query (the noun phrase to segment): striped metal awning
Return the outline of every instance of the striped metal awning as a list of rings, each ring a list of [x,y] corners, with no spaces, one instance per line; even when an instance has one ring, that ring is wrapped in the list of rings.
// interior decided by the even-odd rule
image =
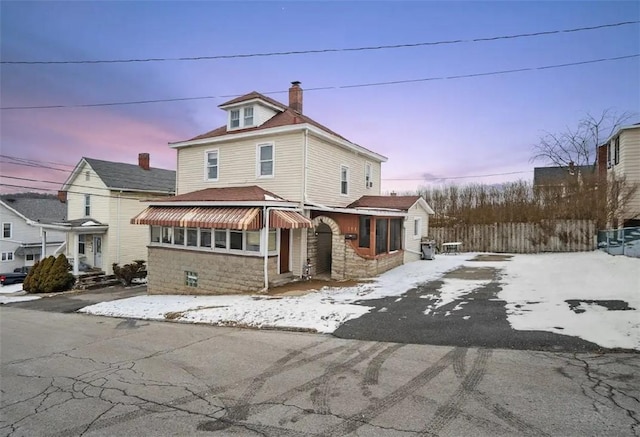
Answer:
[[[309,228],[313,227],[312,221],[295,211],[276,210],[272,210],[270,214],[269,221],[270,228],[283,228],[288,229]]]
[[[260,208],[209,207],[180,207],[150,206],[132,219],[131,224],[137,224],[163,226],[174,226],[230,229],[245,230],[256,230],[262,227],[261,212]]]

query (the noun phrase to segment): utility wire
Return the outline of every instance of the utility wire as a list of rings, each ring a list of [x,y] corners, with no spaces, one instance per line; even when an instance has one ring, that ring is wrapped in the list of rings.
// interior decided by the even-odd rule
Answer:
[[[278,56],[343,52],[367,51],[445,45],[484,42],[551,35],[565,33],[570,33],[625,26],[640,23],[640,21],[636,20],[592,26],[526,33],[467,39],[459,39],[399,44],[342,48],[332,48],[309,50],[286,51],[208,56],[186,57],[171,57],[96,60],[41,61],[1,61],[0,64],[20,64],[24,65],[53,64],[97,64],[120,63],[161,62],[184,61],[195,61],[229,59]]]
[[[529,173],[533,172],[533,170],[525,170],[527,171],[522,171],[499,173],[479,175],[460,176],[444,177],[434,177],[436,176],[425,178],[383,178],[380,180],[389,181],[435,181],[457,179],[475,178],[496,176],[511,175]]]
[[[14,156],[0,154],[0,158],[3,158],[13,160],[19,162],[38,164],[44,163],[45,164],[50,164],[64,167],[75,168],[75,165],[63,163],[48,161],[25,158]],[[10,163],[12,162],[7,162]]]
[[[553,69],[590,64],[628,59],[640,57],[640,53],[616,57],[604,58],[592,60],[535,67],[528,67],[516,69],[448,76],[433,77],[369,83],[335,86],[329,86],[305,89],[305,91],[334,90],[357,88],[382,86],[413,83],[430,81],[447,80],[509,74],[521,72]],[[90,107],[118,106],[127,105],[199,100],[222,98],[229,98],[238,97],[239,95],[224,95],[220,96],[209,96],[163,99],[111,102],[87,104],[57,105],[29,106],[19,106],[1,107],[0,110],[22,110],[45,109],[77,108]],[[261,93],[266,95],[287,93],[288,90]]]

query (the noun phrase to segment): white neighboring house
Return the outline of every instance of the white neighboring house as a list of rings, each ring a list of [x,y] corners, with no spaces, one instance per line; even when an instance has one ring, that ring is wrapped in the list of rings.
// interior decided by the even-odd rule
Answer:
[[[607,175],[607,179],[610,180],[614,174],[617,179],[624,178],[625,184],[629,187],[638,185],[638,188],[624,209],[616,219],[617,222],[614,227],[625,227],[640,226],[640,123],[633,125],[622,127],[613,134],[602,147],[606,149]]]
[[[175,192],[175,171],[149,167],[150,158],[148,153],[141,153],[138,157],[138,165],[107,161],[83,157],[76,166],[59,193],[59,198],[66,203],[67,219],[61,222],[44,225],[45,229],[63,231],[66,235],[66,255],[74,267],[73,274],[78,275],[81,268],[99,270],[109,274],[113,272],[112,263],[127,264],[137,260],[147,260],[147,246],[150,236],[148,228],[132,225],[129,219],[145,209],[146,205],[142,201],[167,197]]]
[[[2,231],[0,238],[0,271],[5,272],[10,272],[19,267],[34,265],[36,261],[51,255],[56,255],[64,249],[65,235],[62,231],[44,231],[39,225],[64,220],[66,215],[66,207],[55,196],[33,193],[21,193],[19,194],[7,194],[0,196],[0,212]]]

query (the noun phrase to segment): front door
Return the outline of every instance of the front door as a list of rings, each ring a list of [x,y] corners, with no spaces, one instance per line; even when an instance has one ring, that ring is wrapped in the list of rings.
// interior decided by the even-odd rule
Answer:
[[[289,265],[290,247],[290,229],[281,229],[280,234],[280,273],[285,273],[290,271]]]
[[[102,237],[100,236],[95,236],[94,239],[93,243],[94,249],[94,267],[99,268],[103,267],[102,266]]]

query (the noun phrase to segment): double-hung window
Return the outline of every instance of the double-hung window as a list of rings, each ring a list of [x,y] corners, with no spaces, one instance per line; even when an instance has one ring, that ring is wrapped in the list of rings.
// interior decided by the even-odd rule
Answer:
[[[274,177],[274,144],[258,144],[258,177]]]
[[[243,114],[244,118],[243,123],[244,121],[244,127],[248,127],[253,126],[254,122],[254,111],[253,107],[245,107],[243,110]]]
[[[85,236],[84,234],[80,234],[79,236],[78,234],[78,253],[83,255],[86,253],[85,242]]]
[[[230,126],[232,129],[241,127],[240,126],[240,109],[230,110]]]
[[[619,164],[620,160],[620,138],[619,136],[615,138],[614,143],[614,165],[615,165]]]
[[[216,148],[216,150],[209,150],[205,152],[206,161],[205,166],[205,179],[211,181],[217,181],[219,174],[219,152]]]
[[[369,189],[373,187],[372,174],[372,167],[371,163],[367,162],[365,164],[365,189]]]
[[[91,214],[91,198],[89,194],[85,194],[84,199],[84,212],[86,217],[89,217]]]
[[[343,195],[347,195],[349,187],[348,188],[349,178],[349,170],[348,166],[343,165],[341,166],[340,179],[340,193]]]
[[[8,222],[2,224],[2,238],[5,239],[11,239],[12,237],[12,223]]]

